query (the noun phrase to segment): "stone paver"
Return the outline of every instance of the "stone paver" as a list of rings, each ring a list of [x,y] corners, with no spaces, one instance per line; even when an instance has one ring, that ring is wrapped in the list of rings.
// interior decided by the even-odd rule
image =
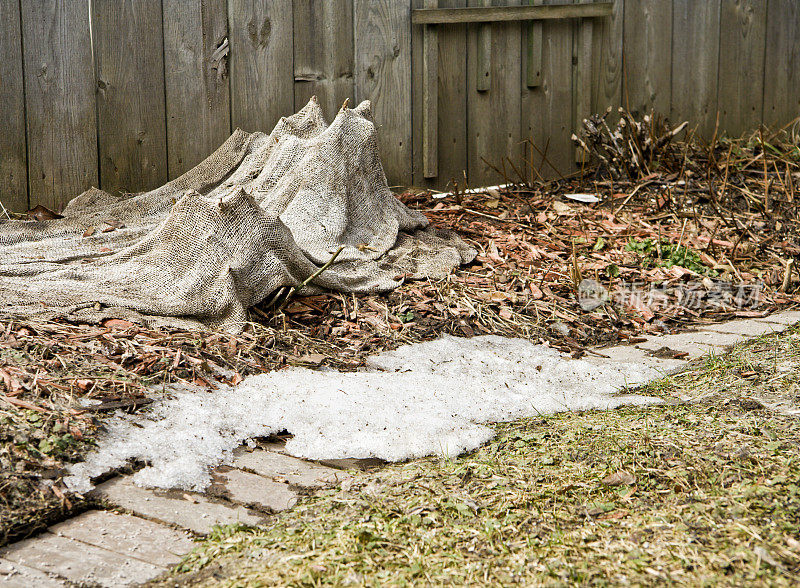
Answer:
[[[65,537],[46,534],[19,542],[0,552],[0,557],[42,572],[55,575],[83,585],[96,585],[114,587],[142,583],[159,575],[166,571],[165,567],[155,565]]]
[[[661,371],[666,375],[681,369],[685,366],[686,362],[679,359],[662,359],[651,356],[647,350],[637,348],[631,345],[620,345],[620,346],[598,349],[597,351],[607,357],[601,357],[589,354],[585,355],[583,359],[591,363],[599,365],[608,365],[609,361],[620,363],[629,363],[642,364]]]
[[[769,315],[769,316],[755,320],[789,326],[794,324],[800,321],[800,311],[784,311]]]
[[[756,336],[772,332],[779,332],[787,327],[777,322],[766,323],[764,319],[746,319],[702,327],[699,331],[648,337],[646,341],[632,345],[623,345],[597,350],[609,358],[603,358],[587,355],[583,358],[592,363],[603,364],[609,361],[635,363],[641,363],[663,371],[667,374],[679,371],[688,361],[702,357],[711,353],[720,354],[728,347],[745,340],[748,336]],[[664,347],[679,352],[688,353],[685,357],[673,359],[654,358],[650,353]],[[778,320],[787,320],[791,317],[779,317]]]
[[[726,347],[744,340],[743,336],[735,334],[701,331],[700,332],[684,333],[651,337],[646,341],[635,345],[640,348],[654,351],[664,347],[677,351],[689,353],[686,359],[694,359],[714,353],[718,354],[723,353]]]
[[[269,478],[285,480],[290,484],[304,488],[318,488],[338,483],[351,476],[348,473],[289,456],[281,453],[257,449],[253,451],[240,450],[236,452],[233,465],[238,468],[243,468]]]
[[[190,552],[194,547],[194,543],[186,533],[154,522],[130,515],[95,510],[84,513],[74,518],[53,526],[49,529],[52,534],[66,537],[109,550],[124,556],[133,557],[160,566],[167,567],[179,562],[182,556]]]
[[[200,534],[208,534],[214,525],[219,525],[239,523],[253,525],[263,522],[263,517],[252,514],[242,506],[215,503],[202,496],[192,495],[193,501],[159,495],[152,490],[138,487],[126,478],[116,478],[102,484],[95,490],[98,496],[115,505],[141,516],[185,528]]]
[[[319,463],[328,467],[344,470],[353,470],[368,471],[382,466],[388,463],[378,458],[340,458],[342,459],[319,460]]]
[[[63,588],[67,586],[66,582],[55,578],[45,573],[18,563],[0,558],[0,585],[4,588]]]
[[[765,334],[781,332],[787,326],[777,323],[772,323],[759,320],[737,320],[701,327],[699,331],[708,332],[726,333],[740,335],[746,337],[760,336]]]
[[[346,470],[356,470],[367,471],[381,466],[387,462],[374,458],[344,458],[342,459],[318,460],[317,463],[322,466],[341,471]],[[261,444],[263,449],[284,455],[290,455],[285,448],[285,443],[273,442]]]
[[[297,494],[291,490],[288,484],[284,482],[278,482],[262,476],[237,469],[231,469],[227,471],[214,471],[215,482],[224,486],[230,499],[243,504],[255,506],[273,512],[279,512],[292,507],[297,501]]]

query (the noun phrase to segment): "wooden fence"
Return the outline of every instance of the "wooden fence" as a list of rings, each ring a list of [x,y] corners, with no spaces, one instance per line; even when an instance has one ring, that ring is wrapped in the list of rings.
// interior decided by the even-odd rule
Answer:
[[[330,118],[344,101],[372,100],[386,173],[391,184],[445,186],[451,179],[476,185],[501,180],[503,158],[507,158],[505,175],[527,174],[543,160],[535,148],[547,153],[546,173],[574,170],[576,153],[568,138],[584,115],[622,104],[639,113],[654,108],[674,119],[689,119],[703,136],[713,134],[718,117],[720,131],[738,135],[761,124],[785,124],[800,114],[800,3],[795,0],[617,0],[597,3],[590,9],[548,0],[25,0],[0,0],[0,203],[16,211],[40,203],[56,209],[91,184],[110,191],[136,191],[153,188],[191,168],[224,141],[233,128],[270,131],[280,117],[294,112],[316,93]]]

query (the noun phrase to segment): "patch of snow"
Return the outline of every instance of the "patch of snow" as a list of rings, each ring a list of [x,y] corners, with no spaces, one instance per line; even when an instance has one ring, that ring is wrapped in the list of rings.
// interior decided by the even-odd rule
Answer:
[[[140,415],[112,419],[97,449],[84,462],[72,466],[66,482],[72,490],[84,492],[91,488],[91,479],[137,458],[149,464],[134,475],[139,485],[202,491],[210,482],[209,467],[230,461],[231,451],[249,439],[286,430],[294,435],[285,448],[293,455],[312,459],[361,458],[373,457],[395,461],[435,454],[454,456],[476,448],[494,436],[488,424],[568,410],[609,409],[622,405],[656,403],[657,399],[632,394],[618,395],[619,389],[658,378],[662,374],[643,365],[612,363],[600,366],[564,355],[548,347],[524,340],[487,336],[465,339],[446,336],[434,341],[410,345],[369,358],[365,371],[350,373],[291,368],[247,378],[236,387],[222,387],[215,391],[174,387],[171,394]]]

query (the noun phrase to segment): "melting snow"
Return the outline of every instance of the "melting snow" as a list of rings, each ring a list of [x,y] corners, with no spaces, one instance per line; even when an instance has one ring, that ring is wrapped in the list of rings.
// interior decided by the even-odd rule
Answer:
[[[286,430],[294,435],[285,448],[293,455],[312,459],[359,458],[374,457],[394,461],[434,454],[454,456],[477,447],[492,437],[494,432],[485,424],[568,410],[607,409],[626,404],[658,403],[657,398],[617,394],[621,388],[660,377],[659,371],[641,365],[612,363],[601,366],[582,360],[574,360],[550,348],[524,340],[487,336],[465,339],[446,336],[435,341],[405,346],[370,358],[366,371],[350,373],[292,368],[247,378],[236,387],[223,387],[217,390],[173,389],[171,395],[140,415],[112,418],[98,448],[84,462],[74,465],[66,482],[76,492],[91,489],[91,479],[137,458],[149,464],[133,478],[140,485],[202,491],[210,482],[209,468],[230,459],[231,451],[249,439]]]

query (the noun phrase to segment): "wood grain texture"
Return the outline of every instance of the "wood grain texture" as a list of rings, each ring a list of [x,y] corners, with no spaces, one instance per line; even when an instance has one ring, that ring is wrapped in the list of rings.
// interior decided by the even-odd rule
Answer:
[[[228,59],[224,46],[227,39],[227,5],[225,0],[204,0],[200,2],[186,2],[182,0],[163,0],[164,46],[168,165],[170,178],[174,178],[195,166],[217,148],[230,134],[230,111],[227,66]]]
[[[408,185],[412,179],[412,160],[411,45],[410,3],[391,0],[354,0],[355,93],[356,101],[370,100],[378,135],[384,169],[391,185]]]
[[[763,108],[765,124],[773,126],[783,126],[800,115],[800,4],[795,0],[769,0],[767,20],[766,39],[764,104]]]
[[[25,113],[22,59],[22,42],[19,5],[18,0],[0,0],[0,79],[0,202],[6,210],[20,212],[28,209],[28,189],[25,129]]]
[[[295,103],[297,110],[307,103],[312,96],[316,96],[329,121],[334,117],[346,99],[350,100],[352,108],[354,102],[353,5],[353,0],[294,0],[294,79]]]
[[[626,0],[616,0],[614,4],[614,10],[611,16],[595,20],[593,39],[592,90],[592,112],[602,113],[609,107],[615,109],[622,104],[622,68],[624,9]],[[614,119],[615,112],[610,118]]]
[[[520,107],[520,122],[521,138],[523,142],[522,157],[525,168],[523,172],[527,181],[533,181],[537,177],[534,170],[538,169],[538,163],[540,159],[530,143],[538,144],[545,141],[542,126],[542,119],[538,109],[544,108],[544,94],[547,81],[544,70],[544,47],[547,42],[545,27],[543,22],[541,29],[541,46],[539,52],[539,77],[538,84],[532,87],[527,85],[527,75],[526,79],[526,87],[521,88]],[[530,47],[532,28],[528,25],[524,25],[522,31],[522,47],[526,49]],[[526,50],[522,52],[522,71],[527,73],[530,69],[529,64],[530,52]]]
[[[291,0],[228,0],[229,17],[231,119],[233,127],[240,127],[247,131],[271,132],[280,117],[292,115],[295,111],[294,96],[293,35],[293,8]]]
[[[162,17],[160,0],[92,0],[92,6],[95,64],[97,76],[97,114],[101,188],[112,193],[117,191],[134,192],[152,189],[166,182],[168,175],[166,136]]]
[[[538,87],[541,83],[542,71],[542,21],[534,21],[527,24],[526,55],[526,85],[530,88]],[[529,5],[541,5],[544,0],[528,0]]]
[[[575,57],[574,61],[573,100],[573,132],[577,134],[582,127],[582,121],[591,115],[592,97],[593,31],[593,23],[591,19],[579,19],[575,24],[573,53]],[[576,148],[575,153],[576,162],[580,165],[588,163],[588,154],[583,148]],[[578,0],[583,3],[588,3],[593,0]]]
[[[462,182],[467,166],[467,153],[466,54],[467,26],[458,25],[438,25],[438,99],[437,104],[438,116],[437,135],[438,169],[436,178],[426,180],[423,176],[422,145],[422,116],[423,110],[422,67],[423,25],[414,25],[412,29],[413,67],[413,99],[414,117],[413,138],[414,165],[413,184],[444,189],[453,181]],[[466,5],[466,0],[439,0],[439,7],[457,7]],[[425,0],[414,0],[414,7],[422,6]]]
[[[653,109],[662,113],[669,113],[671,98],[672,2],[667,0],[638,0],[625,2],[624,43],[623,105],[636,114],[648,113]]]
[[[517,165],[522,154],[520,120],[522,81],[522,66],[521,23],[491,23],[491,83],[488,92],[479,92],[476,83],[475,61],[480,44],[478,27],[472,26],[469,34],[467,63],[471,71],[468,76],[468,174],[470,184],[475,186],[493,184],[506,181],[504,175],[492,169],[492,165],[501,170],[505,166],[509,180],[515,176],[505,159],[509,158]],[[510,5],[518,4],[519,0],[503,3]]]
[[[672,60],[673,64],[672,93],[670,117],[676,124],[688,119],[691,128],[696,128],[697,135],[710,141],[716,125],[717,107],[717,90],[719,55],[720,10],[719,2],[696,2],[692,0],[674,0],[673,17],[673,37]]]
[[[475,75],[475,86],[478,92],[483,92],[488,91],[491,87],[492,39],[492,26],[487,23],[482,23],[478,25],[477,42],[477,51]],[[482,6],[487,7],[491,5],[492,0],[481,0]]]
[[[506,4],[491,6],[474,6],[462,9],[424,9],[413,11],[413,24],[438,24],[497,22],[516,22],[524,20],[558,20],[568,18],[587,18],[608,16],[612,10],[612,2],[599,2],[584,6],[579,5],[572,2],[549,6],[514,6],[511,2]]]
[[[423,61],[422,65],[423,101],[423,175],[426,178],[436,178],[438,174],[438,54],[439,47],[438,25],[427,25],[423,33]],[[439,0],[425,0],[426,7],[434,7]]]
[[[543,23],[542,82],[540,87],[531,89],[523,88],[521,102],[520,125],[524,139],[530,139],[540,151],[545,152],[550,163],[546,163],[536,149],[530,148],[525,154],[527,168],[526,175],[530,178],[537,176],[531,169],[540,170],[543,177],[556,177],[560,174],[567,174],[575,170],[575,150],[570,138],[573,128],[572,82],[573,40],[574,26],[572,22],[566,21],[548,21]]]
[[[720,16],[720,50],[718,86],[718,106],[720,113],[720,127],[730,135],[737,136],[754,129],[762,122],[764,85],[764,65],[766,22],[766,3],[762,0],[722,0]]]
[[[97,135],[94,86],[88,5],[86,0],[24,0],[21,5],[22,19],[28,160],[29,201],[32,206],[40,204],[56,210],[61,210],[68,200],[97,183]]]

